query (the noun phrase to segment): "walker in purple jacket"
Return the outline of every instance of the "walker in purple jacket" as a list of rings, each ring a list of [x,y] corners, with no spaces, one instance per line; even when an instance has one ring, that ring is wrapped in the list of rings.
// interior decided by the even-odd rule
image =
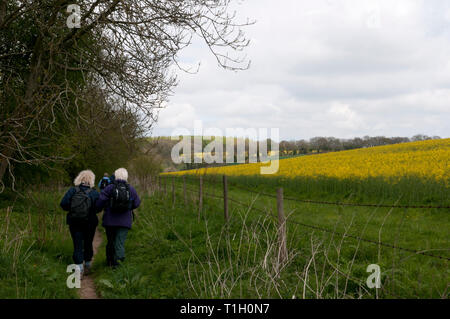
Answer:
[[[107,186],[100,194],[100,196],[96,203],[97,208],[104,209],[103,219],[102,226],[112,226],[125,227],[131,230],[132,220],[132,210],[138,208],[141,202],[141,201],[135,189],[130,184],[130,189],[131,209],[125,212],[117,213],[112,212],[110,206],[110,199],[114,188],[114,184]],[[123,180],[116,180],[116,182],[126,182]]]

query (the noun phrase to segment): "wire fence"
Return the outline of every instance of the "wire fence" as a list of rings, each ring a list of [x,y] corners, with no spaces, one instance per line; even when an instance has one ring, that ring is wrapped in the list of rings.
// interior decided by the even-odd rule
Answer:
[[[342,206],[363,207],[371,207],[388,208],[411,209],[450,209],[450,206],[441,205],[437,206],[429,205],[390,205],[384,204],[362,203],[336,202],[325,201],[321,201],[306,199],[302,199],[291,197],[284,197],[285,200],[296,201],[296,202],[313,204],[326,205]],[[276,195],[267,193],[262,191],[256,191],[243,186],[242,185],[232,184],[231,186],[244,191],[251,193],[273,198],[276,198]],[[198,181],[198,179],[193,176],[186,177],[192,180]],[[215,183],[214,179],[204,179],[204,181]],[[187,174],[183,176],[188,176]]]
[[[229,201],[271,217],[277,220],[277,217],[273,215],[269,209],[263,209],[241,201],[229,196],[218,195],[206,192],[202,186],[204,181],[211,184],[215,190],[220,189],[218,186],[218,180],[213,178],[204,178],[201,176],[196,177],[194,176],[182,175],[183,185],[177,183],[176,187],[182,187],[185,192],[189,192],[197,195],[202,203],[203,196],[225,201],[225,207],[227,207],[227,202]],[[285,223],[289,223],[315,230],[356,240],[397,250],[408,252],[413,254],[425,256],[439,259],[449,261],[449,257],[439,255],[430,253],[429,250],[417,250],[400,246],[394,244],[346,233],[341,232],[319,225],[315,225],[304,223],[291,219],[291,217],[286,218],[281,211],[281,220],[279,211],[278,221],[280,227],[285,227]],[[309,200],[305,200],[288,197],[281,197],[281,202],[284,199],[295,202],[328,205],[366,207],[394,208],[411,209],[449,209],[450,207],[446,206],[389,205],[368,204],[348,203]],[[265,196],[271,198],[276,198],[278,203],[280,199],[279,194],[275,195],[264,192],[257,191],[238,185],[232,184],[233,187],[252,194]],[[181,176],[171,175],[167,175],[164,177],[160,176],[159,185],[162,178],[164,185],[164,192],[167,193],[167,178],[170,178],[172,183],[172,194],[174,202],[175,200],[175,179],[179,180]],[[186,179],[200,184],[199,190],[187,186]],[[224,189],[224,194],[228,194],[226,177],[223,177],[224,181],[223,185]]]

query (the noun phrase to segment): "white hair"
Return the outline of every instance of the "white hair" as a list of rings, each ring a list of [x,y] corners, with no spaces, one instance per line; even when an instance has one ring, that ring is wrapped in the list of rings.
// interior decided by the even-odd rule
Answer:
[[[95,186],[95,174],[90,170],[84,170],[80,172],[76,178],[75,177],[74,184],[75,186],[79,186],[82,184],[83,184],[92,188]]]
[[[120,168],[116,170],[114,174],[116,179],[121,180],[127,181],[128,179],[128,171],[124,168]]]

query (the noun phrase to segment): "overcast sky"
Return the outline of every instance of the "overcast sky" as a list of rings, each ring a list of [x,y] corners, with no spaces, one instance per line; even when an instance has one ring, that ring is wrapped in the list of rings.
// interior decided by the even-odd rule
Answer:
[[[203,127],[221,128],[225,136],[225,128],[279,128],[281,139],[306,139],[316,136],[332,136],[344,138],[369,135],[412,136],[419,133],[450,138],[450,0],[247,0],[237,5],[239,17],[257,20],[256,24],[245,29],[251,44],[246,53],[252,62],[248,71],[234,72],[220,69],[211,53],[198,42],[180,54],[180,60],[186,66],[202,63],[199,72],[194,75],[179,72],[179,84],[165,109],[160,112],[159,121],[152,135],[171,135],[175,128],[193,128],[195,119],[203,121]]]

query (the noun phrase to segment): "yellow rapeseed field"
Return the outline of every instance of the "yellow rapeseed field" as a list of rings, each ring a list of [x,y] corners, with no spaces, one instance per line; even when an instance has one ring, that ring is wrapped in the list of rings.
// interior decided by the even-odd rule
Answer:
[[[312,177],[353,178],[381,177],[391,181],[407,176],[414,176],[422,178],[431,178],[448,185],[450,180],[450,139],[442,139],[376,147],[347,151],[337,152],[283,159],[279,161],[279,172],[274,176],[281,176],[290,178],[301,177]],[[177,172],[173,174],[224,174],[232,176],[243,175],[259,175],[261,165],[267,166],[267,164],[256,163],[254,164],[245,164]]]

